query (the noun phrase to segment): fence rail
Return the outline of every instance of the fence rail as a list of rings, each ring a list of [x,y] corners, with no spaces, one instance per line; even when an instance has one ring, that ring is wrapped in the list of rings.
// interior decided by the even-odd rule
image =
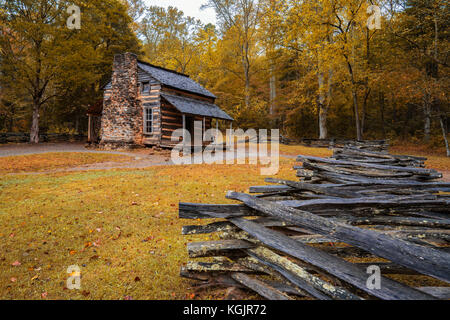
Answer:
[[[265,181],[275,185],[252,186],[249,194],[228,191],[227,198],[241,202],[233,205],[180,203],[179,216],[184,219],[221,219],[208,224],[184,226],[183,235],[218,234],[221,240],[189,243],[187,247],[190,258],[194,259],[181,268],[181,276],[198,280],[201,288],[208,286],[233,286],[249,289],[268,299],[282,300],[303,297],[318,299],[358,300],[363,299],[450,299],[450,195],[450,184],[439,180],[443,175],[432,169],[426,169],[424,163],[426,159],[421,157],[392,155],[388,153],[384,142],[358,142],[335,148],[332,158],[300,156],[296,160],[302,164],[295,167],[299,181],[292,181],[270,178]],[[380,269],[379,288],[369,284],[371,274],[366,269],[373,266]],[[387,275],[400,275],[398,282]]]
[[[87,140],[87,138],[85,135],[65,134],[49,133],[44,134],[39,134],[39,138],[41,142],[59,142],[76,141],[83,142]],[[29,142],[30,138],[30,133],[0,133],[0,144],[13,143],[25,143]]]

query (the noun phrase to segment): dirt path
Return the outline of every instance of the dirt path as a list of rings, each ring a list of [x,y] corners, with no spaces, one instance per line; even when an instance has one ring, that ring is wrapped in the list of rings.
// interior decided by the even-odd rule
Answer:
[[[124,163],[113,162],[95,163],[82,166],[58,169],[53,170],[36,172],[12,173],[7,175],[22,175],[27,174],[31,175],[40,174],[47,174],[63,172],[73,172],[99,170],[126,169],[142,169],[155,166],[175,165],[170,159],[170,154],[156,153],[150,154],[150,150],[145,150],[147,149],[125,152],[127,151],[108,151],[92,149],[86,149],[84,143],[44,143],[35,145],[22,143],[23,144],[14,144],[0,145],[0,157],[26,155],[47,153],[56,152],[74,152],[89,153],[112,154],[125,155],[131,157],[131,161]],[[450,170],[440,170],[443,174],[443,181],[450,182]],[[297,156],[280,154],[280,157],[291,159],[295,159]]]
[[[170,158],[170,153],[166,152],[153,152],[149,149],[139,149],[132,151],[105,151],[85,148],[85,143],[43,143],[38,145],[28,144],[11,144],[0,146],[0,157],[27,155],[60,152],[70,152],[93,153],[113,154],[124,155],[131,157],[130,162],[111,162],[97,163],[74,167],[64,168],[45,171],[16,173],[11,173],[6,175],[36,175],[66,172],[73,172],[99,170],[126,169],[142,169],[155,166],[175,165]],[[296,156],[284,155],[280,156],[294,159]],[[224,151],[224,163],[228,155]],[[246,158],[250,155],[247,150]],[[251,154],[252,158],[256,155]],[[193,159],[191,163],[195,163]],[[233,154],[233,158],[236,158]]]
[[[5,175],[43,175],[45,174],[79,172],[99,170],[125,169],[142,169],[151,167],[155,166],[174,165],[171,161],[165,160],[164,161],[164,157],[151,159],[136,160],[126,163],[108,162],[96,163],[82,166],[65,168],[45,171],[33,172],[10,173]]]
[[[19,144],[12,144],[0,145],[0,157],[26,155],[47,153],[60,152],[70,152],[93,153],[113,154],[126,155],[136,157],[136,153],[117,151],[104,151],[86,148],[84,143],[73,142],[75,143],[52,143],[30,144],[23,143]]]

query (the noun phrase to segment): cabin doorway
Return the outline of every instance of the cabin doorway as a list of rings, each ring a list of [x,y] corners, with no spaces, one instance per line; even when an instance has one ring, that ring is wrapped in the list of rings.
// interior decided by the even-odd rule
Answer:
[[[185,119],[185,128],[189,133],[191,137],[191,144],[190,142],[191,147],[194,146],[194,117],[190,116],[186,116]]]

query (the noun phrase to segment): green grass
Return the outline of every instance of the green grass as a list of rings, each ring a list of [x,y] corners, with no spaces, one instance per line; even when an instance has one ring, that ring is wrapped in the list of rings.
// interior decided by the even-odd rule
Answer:
[[[186,246],[187,242],[207,240],[210,236],[181,236],[182,225],[202,223],[197,221],[178,220],[178,202],[226,203],[225,194],[227,190],[246,191],[250,185],[264,184],[264,177],[259,175],[258,167],[246,165],[213,165],[209,166],[157,167],[143,170],[121,170],[49,174],[34,176],[5,176],[0,179],[0,299],[41,299],[44,292],[47,299],[122,299],[127,296],[137,299],[192,299],[191,282],[179,277],[179,267],[188,260]],[[81,266],[82,290],[66,290],[67,269],[71,265]],[[293,160],[282,160],[279,177],[294,179]],[[218,298],[205,293],[201,298]],[[19,266],[11,265],[17,261],[21,262]]]
[[[181,236],[182,225],[202,223],[206,221],[189,221],[178,219],[178,202],[219,203],[232,203],[225,198],[226,190],[247,191],[249,186],[265,184],[257,166],[243,165],[196,165],[192,166],[164,166],[138,170],[117,170],[43,174],[39,175],[0,175],[0,299],[43,299],[43,293],[45,299],[123,299],[129,296],[135,299],[210,299],[223,297],[224,291],[206,291],[199,296],[193,296],[192,282],[179,277],[179,267],[188,261],[186,246],[187,242],[208,240],[211,236]],[[82,290],[70,290],[66,289],[67,267],[77,265],[81,267]],[[330,155],[330,150],[295,146],[280,147],[282,153],[324,156]],[[295,180],[294,159],[281,159],[281,167],[277,177]],[[439,158],[439,163],[445,166],[447,160]],[[21,265],[12,266],[17,260]],[[35,170],[34,166],[26,169]]]

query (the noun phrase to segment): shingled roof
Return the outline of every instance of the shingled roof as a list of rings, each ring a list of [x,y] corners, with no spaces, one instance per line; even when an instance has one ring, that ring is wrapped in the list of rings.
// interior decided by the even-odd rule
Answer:
[[[145,72],[160,82],[162,84],[174,88],[202,95],[207,97],[216,98],[216,96],[186,75],[177,72],[153,65],[140,61],[138,61],[138,67]]]
[[[162,93],[161,96],[182,113],[186,114],[190,114],[203,116],[208,117],[233,121],[234,119],[214,104],[203,101],[193,99],[185,97],[172,95],[166,93]]]

